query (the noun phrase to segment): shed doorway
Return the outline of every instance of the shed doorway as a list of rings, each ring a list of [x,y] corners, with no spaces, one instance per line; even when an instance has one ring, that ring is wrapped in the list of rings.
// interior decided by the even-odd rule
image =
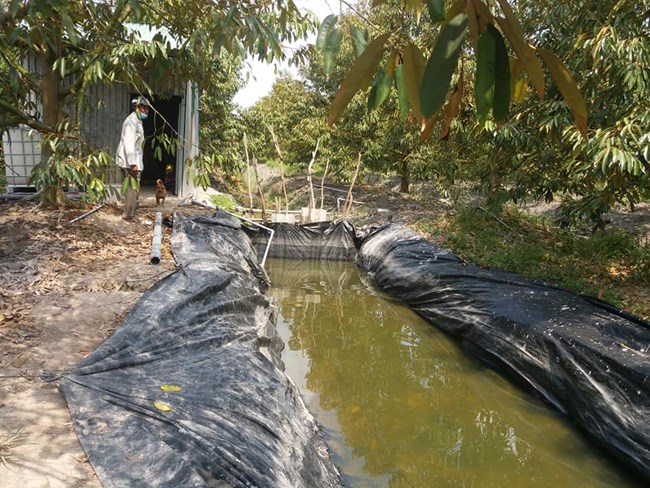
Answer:
[[[176,154],[159,145],[158,136],[165,134],[172,138],[178,138],[179,130],[179,111],[182,98],[178,96],[165,97],[154,95],[150,99],[152,107],[149,117],[143,121],[145,140],[143,159],[144,168],[141,177],[141,185],[145,187],[153,187],[158,179],[162,179],[169,193],[177,194],[176,183]],[[131,99],[136,98],[139,94],[131,94]],[[161,148],[156,157],[156,150],[157,146]]]

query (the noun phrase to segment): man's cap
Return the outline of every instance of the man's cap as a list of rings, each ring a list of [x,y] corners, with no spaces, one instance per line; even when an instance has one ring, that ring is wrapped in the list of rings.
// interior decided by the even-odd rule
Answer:
[[[146,97],[142,96],[139,96],[131,100],[131,105],[132,107],[139,106],[143,106],[150,107],[151,105],[149,101]]]

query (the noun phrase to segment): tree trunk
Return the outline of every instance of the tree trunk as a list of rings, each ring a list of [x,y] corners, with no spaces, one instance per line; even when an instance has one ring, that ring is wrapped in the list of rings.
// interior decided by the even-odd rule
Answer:
[[[42,115],[43,123],[50,127],[54,128],[59,121],[59,77],[52,67],[57,57],[53,50],[48,48],[45,53],[41,58],[42,77],[41,86],[41,92],[43,116]],[[47,160],[52,154],[52,150],[49,144],[42,145],[42,159]]]
[[[401,172],[400,193],[409,193],[410,182],[411,178],[410,170],[409,168],[407,159],[403,159],[401,167]]]
[[[492,193],[497,193],[501,188],[502,184],[502,180],[499,168],[500,159],[501,151],[498,147],[494,155],[490,160],[490,174],[489,178],[491,190]]]
[[[58,56],[52,48],[48,46],[44,54],[41,58],[41,66],[42,72],[41,89],[42,109],[43,113],[42,120],[45,125],[54,129],[59,122],[60,112],[60,99],[59,95],[60,85],[60,75],[53,70],[54,63]],[[44,189],[41,200],[43,204],[59,206],[67,202],[62,186],[65,183],[58,178],[53,178],[51,186]],[[41,153],[42,162],[48,161],[53,155],[53,151],[50,144],[42,144]],[[54,167],[46,171],[51,171],[53,175],[56,174]],[[47,133],[42,136],[47,139]]]

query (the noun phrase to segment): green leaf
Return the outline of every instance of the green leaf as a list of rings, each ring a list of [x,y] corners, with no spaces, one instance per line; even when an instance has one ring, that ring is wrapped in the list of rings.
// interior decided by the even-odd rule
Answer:
[[[21,81],[19,72],[14,68],[10,66],[9,73],[10,88],[11,87],[13,93],[16,94],[20,91]]]
[[[141,16],[141,8],[140,1],[138,0],[130,0],[130,3],[136,18],[138,20]]]
[[[496,20],[511,46],[523,64],[535,88],[540,100],[544,98],[545,87],[543,70],[541,64],[534,51],[524,39],[522,27],[507,1],[505,0],[497,0],[506,18],[496,17]]]
[[[375,108],[377,99],[377,86],[378,85],[374,84],[369,92],[367,100],[367,110],[369,114]]]
[[[494,90],[493,113],[494,119],[499,122],[505,120],[508,114],[511,97],[510,62],[506,46],[503,38],[498,30],[493,25],[488,24],[488,30],[493,31],[496,43],[495,44],[496,49],[495,56],[495,85]]]
[[[282,53],[282,49],[281,44],[275,33],[271,32],[269,32],[268,36],[268,40],[270,45],[273,56],[280,57]]]
[[[559,58],[551,51],[541,48],[537,48],[537,51],[541,57],[544,63],[549,70],[554,81],[558,87],[562,96],[569,107],[574,117],[575,123],[583,136],[587,137],[588,125],[588,113],[585,101],[574,79],[569,71]]]
[[[239,38],[234,40],[235,45],[235,49],[236,49],[239,56],[243,59],[247,56],[248,52],[246,48]]]
[[[396,69],[395,74],[395,83],[398,96],[398,100],[399,104],[400,114],[402,121],[406,120],[409,110],[409,104],[404,74],[404,64],[399,64]]]
[[[372,81],[372,77],[378,66],[385,49],[384,46],[391,33],[386,33],[371,42],[347,74],[330,107],[328,118],[328,124],[332,124],[336,121],[355,94],[359,91],[368,87]]]
[[[328,35],[323,54],[323,65],[326,76],[330,76],[336,65],[336,59],[340,50],[343,37],[341,30],[335,29]]]
[[[226,15],[221,23],[222,30],[229,26],[237,10],[237,6],[233,5],[229,10],[227,15]]]
[[[486,29],[480,37],[478,42],[476,76],[474,89],[477,114],[480,121],[484,121],[488,116],[493,104],[494,98],[495,72],[495,62],[496,40],[492,30]]]
[[[368,99],[368,112],[380,107],[384,102],[390,93],[393,81],[393,77],[386,72],[386,67],[377,73],[371,90]]]
[[[507,115],[510,102],[510,64],[505,44],[500,33],[492,24],[488,24],[486,29],[479,39],[477,57],[477,65],[475,87],[475,93],[477,112],[479,120],[485,120],[491,110],[493,110],[495,120],[500,121],[504,120]]]
[[[430,17],[433,22],[437,22],[445,20],[446,16],[444,0],[427,0],[427,4]]]
[[[12,18],[16,16],[18,11],[18,7],[23,3],[22,0],[12,0],[10,7],[10,13]]]
[[[420,110],[420,87],[425,66],[426,61],[421,51],[416,45],[409,41],[404,49],[403,58],[403,76],[406,93],[412,111],[415,117],[419,120],[423,117]]]
[[[355,52],[355,57],[358,58],[363,52],[366,48],[368,44],[368,33],[367,29],[359,29],[354,26],[350,26],[350,30]]]
[[[423,4],[422,0],[404,0],[404,8],[407,12],[412,11],[414,15],[416,24],[418,24],[420,21],[422,10],[422,4]]]
[[[324,19],[319,28],[316,41],[316,46],[318,50],[323,50],[326,44],[326,40],[329,35],[334,28],[339,18],[335,15],[331,14]]]
[[[386,72],[386,69],[380,71],[377,85],[377,97],[376,104],[374,108],[377,108],[381,106],[387,98],[389,96],[393,81],[393,77]]]
[[[439,110],[445,101],[449,88],[452,76],[455,70],[463,42],[467,34],[468,19],[466,14],[462,13],[450,20],[440,33],[425,69],[420,89],[420,105],[422,114],[425,118],[429,118]]]
[[[446,11],[446,20],[449,21],[461,13],[466,12],[467,8],[467,0],[458,0],[453,3],[451,7]]]
[[[188,41],[188,47],[190,50],[194,50],[198,36],[199,33],[198,30],[194,30],[190,36],[189,40]]]
[[[65,13],[62,13],[61,16],[65,29],[70,39],[70,41],[73,45],[77,45],[79,41],[79,38],[76,31],[75,26],[70,16]]]

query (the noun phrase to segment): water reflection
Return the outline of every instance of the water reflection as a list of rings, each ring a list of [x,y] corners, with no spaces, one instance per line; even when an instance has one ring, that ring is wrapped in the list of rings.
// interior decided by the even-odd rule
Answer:
[[[343,471],[345,485],[369,487],[538,487],[593,487],[632,486],[601,452],[592,449],[556,414],[462,353],[454,342],[406,308],[384,298],[362,281],[353,264],[334,262],[305,262],[270,260],[266,266],[273,285],[267,294],[275,298],[279,307],[278,328],[288,346],[283,354],[287,372],[300,388],[309,408],[323,427],[336,462]]]

